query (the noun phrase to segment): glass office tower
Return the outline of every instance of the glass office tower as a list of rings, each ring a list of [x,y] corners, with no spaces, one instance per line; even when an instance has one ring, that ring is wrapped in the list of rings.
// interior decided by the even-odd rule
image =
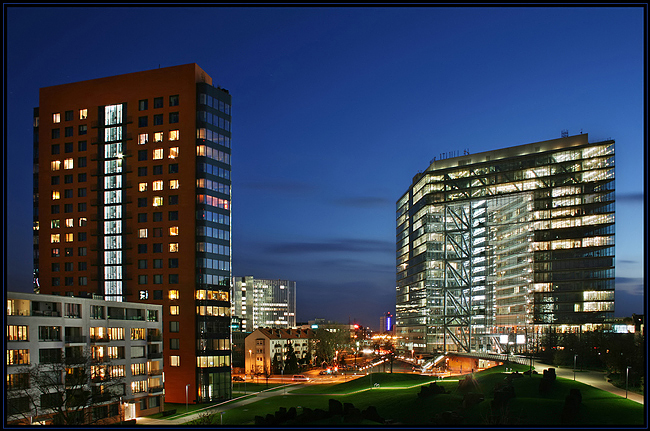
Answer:
[[[587,331],[601,328],[614,311],[614,141],[590,143],[585,134],[493,151],[432,161],[427,170],[415,176],[411,187],[397,202],[397,250],[396,331],[406,349],[418,352],[523,352],[549,331]]]
[[[183,65],[40,88],[39,107],[34,110],[34,233],[35,285],[41,293],[75,296],[94,295],[112,301],[146,302],[163,305],[164,338],[146,354],[152,356],[163,355],[165,370],[165,402],[180,403],[191,403],[231,398],[230,329],[231,250],[230,230],[231,174],[231,96],[227,90],[212,85],[212,79],[196,64]]]

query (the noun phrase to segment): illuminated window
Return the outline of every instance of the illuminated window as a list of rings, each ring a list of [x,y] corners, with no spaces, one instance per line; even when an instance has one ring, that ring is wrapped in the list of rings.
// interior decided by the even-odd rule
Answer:
[[[51,243],[59,243],[60,241],[60,234],[51,234]]]
[[[180,307],[175,305],[171,305],[173,306],[170,306],[170,314],[173,315],[179,315],[180,309]]]
[[[163,204],[163,197],[161,196],[154,196],[153,199],[153,206],[155,207],[162,206]]]
[[[85,217],[80,217],[78,222],[80,227],[86,226],[87,222],[87,218]]]
[[[178,252],[178,243],[170,243],[169,246],[169,252]]]
[[[163,158],[163,148],[153,149],[153,160],[158,160]]]
[[[139,183],[138,188],[140,192],[148,191],[147,190],[147,183],[145,182],[141,182],[143,183]]]
[[[169,140],[171,141],[175,141],[179,140],[179,130],[171,130],[169,133]]]
[[[143,229],[139,229],[139,238],[147,238],[148,234],[148,229],[146,228],[141,228]]]
[[[60,226],[60,220],[56,219],[57,220],[51,220],[51,228],[59,228]]]
[[[163,132],[155,132],[154,135],[154,142],[162,142],[163,138]]]
[[[178,234],[178,227],[176,226],[174,226],[169,228],[169,235],[172,236],[177,236]]]
[[[53,123],[60,123],[61,119],[60,113],[54,113],[53,116]]]
[[[73,158],[69,158],[64,160],[64,169],[73,169],[74,165],[73,160]]]
[[[178,189],[179,187],[179,181],[177,180],[170,180],[169,185],[170,189]]]
[[[87,109],[81,109],[79,110],[79,114],[80,120],[88,119],[87,118]]]
[[[62,163],[58,160],[55,160],[51,162],[51,169],[52,171],[56,171],[60,169],[60,164]]]
[[[163,180],[157,180],[153,182],[153,189],[154,191],[158,191],[163,190]]]
[[[65,241],[68,242],[72,242],[74,239],[74,234],[72,233],[66,233],[65,236]]]
[[[179,147],[171,147],[169,150],[169,158],[171,158],[173,159],[178,157],[179,153]]]
[[[170,356],[170,366],[176,367],[180,366],[180,356]]]
[[[70,218],[69,218],[65,220],[65,223],[66,227],[70,228],[74,227],[74,219]]]
[[[138,135],[138,143],[139,145],[143,145],[147,143],[148,141],[148,133],[142,133]]]
[[[170,290],[169,293],[169,299],[171,300],[175,300],[179,299],[179,291],[177,290]]]
[[[52,199],[55,200],[61,199],[60,198],[60,192],[56,190],[52,191]]]

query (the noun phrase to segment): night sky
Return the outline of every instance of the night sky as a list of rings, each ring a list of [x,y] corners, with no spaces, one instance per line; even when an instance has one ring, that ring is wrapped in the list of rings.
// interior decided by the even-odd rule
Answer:
[[[558,138],[565,129],[571,135],[588,132],[590,141],[616,139],[616,317],[644,312],[644,203],[645,133],[644,8],[635,7],[296,7],[9,7],[5,6],[5,271],[6,290],[27,292],[32,290],[32,115],[41,87],[190,63],[196,63],[232,95],[232,244],[234,276],[294,280],[297,284],[297,316],[299,323],[318,318],[359,323],[377,330],[382,313],[395,311],[395,203],[408,188],[414,175],[428,167],[430,160],[444,152],[468,150],[473,153]]]

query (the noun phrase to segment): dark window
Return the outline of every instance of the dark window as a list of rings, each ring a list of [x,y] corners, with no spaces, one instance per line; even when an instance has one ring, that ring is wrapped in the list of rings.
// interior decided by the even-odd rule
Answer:
[[[52,129],[52,138],[55,139],[59,138],[60,136],[60,129],[56,128],[57,129]]]
[[[147,214],[145,213],[139,213],[138,216],[138,223],[147,222]]]
[[[141,259],[139,260],[138,261],[138,269],[146,269],[147,267],[147,260],[145,259]]]
[[[143,161],[147,160],[147,150],[139,150],[138,153],[138,161]]]
[[[78,167],[82,168],[87,166],[87,158],[85,157],[78,157]]]
[[[79,271],[83,271],[87,270],[87,262],[78,262],[78,269]]]
[[[52,278],[52,285],[55,286],[59,286],[60,284],[60,278],[56,277]]]
[[[52,214],[56,214],[60,212],[59,205],[52,205],[51,208],[51,212]]]
[[[170,339],[170,350],[179,350],[180,348],[180,339],[176,338],[172,338],[174,339]]]
[[[64,183],[67,184],[73,183],[73,175],[71,174],[69,174],[64,176]]]
[[[159,175],[163,174],[163,166],[161,165],[157,165],[153,166],[153,174],[155,175]]]
[[[140,254],[147,253],[147,244],[138,244],[138,253]]]
[[[73,111],[65,111],[64,118],[65,116],[65,121],[69,121],[73,120]]]
[[[180,327],[180,323],[177,321],[170,321],[170,332],[179,332]]]
[[[153,236],[156,237],[162,237],[163,235],[163,229],[161,228],[153,228]]]
[[[148,108],[148,100],[146,99],[144,99],[139,101],[139,109],[140,111],[147,110]]]
[[[69,153],[73,151],[73,144],[72,142],[68,142],[64,144],[64,149],[65,153]]]
[[[154,268],[158,269],[163,267],[163,260],[161,259],[154,259],[153,262]]]
[[[72,198],[73,196],[73,189],[65,189],[64,192],[64,198]]]
[[[85,188],[79,188],[78,191],[78,197],[86,197],[87,193],[87,189]]]
[[[178,211],[169,211],[168,218],[168,220],[172,221],[177,220],[178,220]]]
[[[148,280],[148,276],[146,275],[139,275],[138,278],[138,284],[143,285],[143,284],[147,284]]]
[[[89,279],[85,276],[80,276],[78,280],[78,284],[81,286],[83,286],[87,285],[87,280]]]
[[[78,203],[78,212],[85,212],[87,209],[87,204],[84,202],[80,203]]]
[[[168,267],[171,268],[178,268],[178,258],[170,258],[168,261]]]
[[[73,256],[73,248],[69,247],[64,249],[64,253],[66,257],[70,257]]]
[[[162,125],[163,123],[163,115],[161,114],[157,114],[153,116],[153,125],[155,126]]]
[[[56,272],[60,271],[60,264],[58,263],[52,263],[52,272]]]
[[[71,204],[65,204],[64,207],[64,212],[67,213],[73,212],[73,205]]]
[[[153,215],[153,221],[156,222],[162,221],[162,212],[154,212]]]
[[[78,151],[86,151],[87,149],[87,141],[79,141],[78,144]]]
[[[147,127],[148,125],[148,117],[146,116],[142,116],[138,118],[138,127]]]
[[[81,135],[86,135],[87,133],[87,125],[79,125],[78,128],[78,134]]]
[[[73,285],[73,282],[74,278],[72,277],[65,277],[65,278],[64,282],[65,286],[69,286]]]
[[[169,167],[169,173],[172,174],[178,173],[178,164],[174,163],[176,164],[170,164]]]
[[[156,108],[162,108],[163,106],[163,97],[158,97],[153,99],[153,107]]]
[[[74,270],[74,266],[72,262],[68,262],[64,263],[64,270],[67,271],[72,271]]]
[[[178,204],[178,195],[170,195],[169,198],[169,203],[170,205],[174,205]]]
[[[169,113],[169,123],[171,124],[180,122],[179,121],[179,113],[177,112],[173,112]]]
[[[85,173],[79,173],[78,176],[78,182],[86,182],[87,174]]]
[[[156,253],[162,253],[163,245],[162,243],[154,243],[153,246],[153,252]]]
[[[146,176],[147,174],[147,167],[138,167],[138,176]]]
[[[160,274],[154,274],[153,279],[153,284],[162,284],[163,280],[163,276]]]
[[[51,148],[51,154],[59,154],[60,152],[60,145],[58,144],[53,144]]]
[[[69,137],[73,136],[73,127],[69,126],[71,127],[65,127],[65,137]]]
[[[153,299],[158,300],[162,300],[163,298],[163,291],[161,290],[154,290],[153,293]]]
[[[173,95],[169,97],[169,106],[178,106],[179,104],[179,95]]]
[[[179,278],[178,274],[169,274],[169,284],[178,284],[179,282]]]
[[[87,254],[87,248],[85,247],[79,247],[78,250],[78,256],[86,256]]]
[[[79,232],[78,235],[78,241],[86,241],[87,239],[87,233],[85,232]]]
[[[52,177],[51,178],[51,185],[58,185],[60,182],[60,177],[58,176],[54,176]]]
[[[138,207],[146,207],[147,205],[147,198],[138,198]]]

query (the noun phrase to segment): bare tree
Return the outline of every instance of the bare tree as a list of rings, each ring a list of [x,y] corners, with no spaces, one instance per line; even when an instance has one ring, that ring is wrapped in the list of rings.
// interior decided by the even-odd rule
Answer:
[[[92,354],[89,349],[76,348],[66,348],[66,354],[60,349],[52,349],[52,354],[42,358],[39,363],[20,369],[19,373],[25,381],[20,385],[16,385],[11,395],[7,394],[7,422],[17,420],[28,423],[34,420],[51,420],[54,425],[85,425],[101,423],[107,419],[121,414],[120,398],[125,394],[124,375],[124,366],[111,365],[106,350],[102,351],[102,355]]]

